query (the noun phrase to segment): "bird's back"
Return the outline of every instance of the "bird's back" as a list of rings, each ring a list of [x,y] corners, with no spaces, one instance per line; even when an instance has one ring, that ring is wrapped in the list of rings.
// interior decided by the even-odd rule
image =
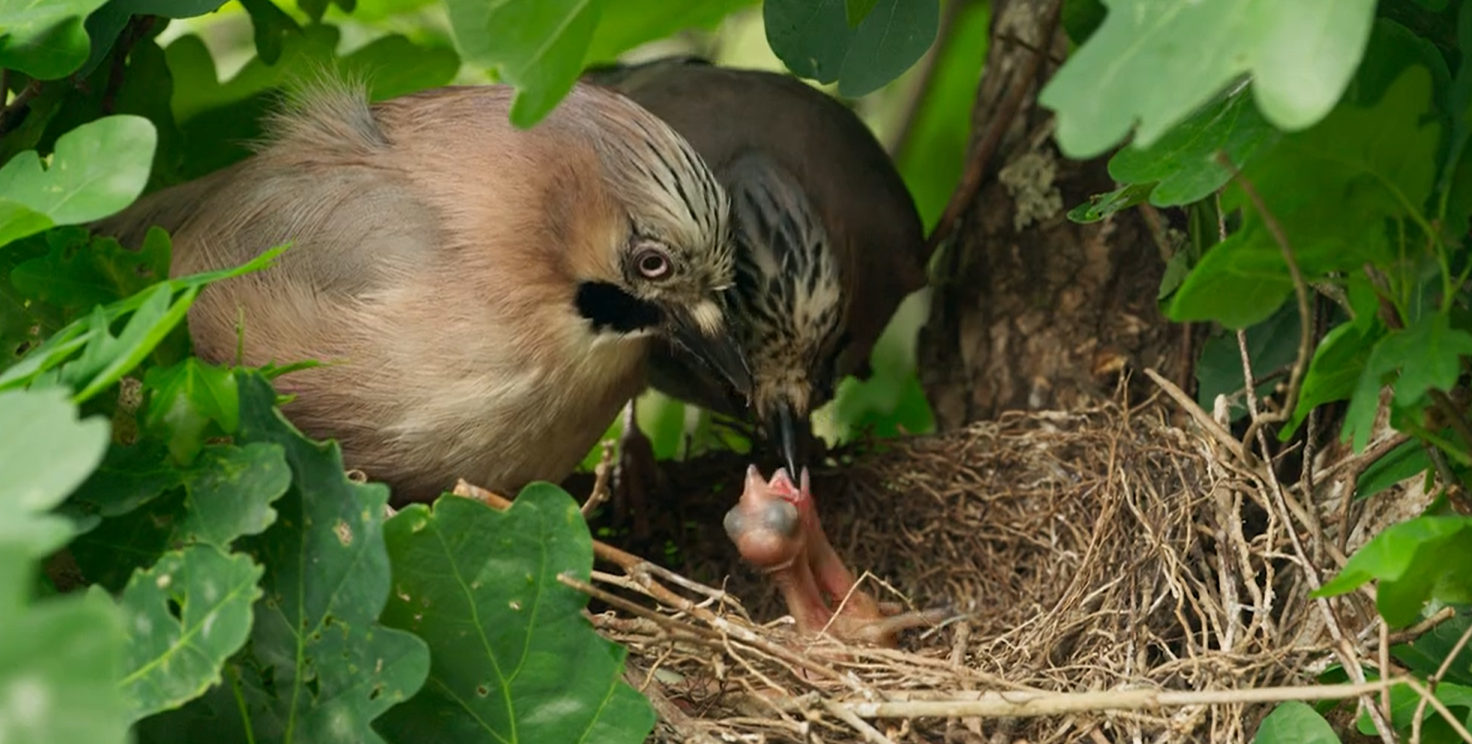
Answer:
[[[555,112],[544,129],[514,130],[508,120],[509,88],[444,88],[368,106],[356,91],[331,88],[306,92],[267,124],[268,137],[253,157],[205,178],[153,194],[96,229],[135,247],[150,224],[162,225],[174,235],[174,275],[235,266],[278,244],[292,242],[275,267],[205,288],[190,313],[190,328],[199,356],[216,362],[234,361],[237,318],[243,318],[243,361],[253,365],[320,359],[326,366],[285,375],[278,385],[299,396],[285,411],[310,435],[340,439],[348,464],[391,482],[399,498],[429,498],[461,476],[498,489],[513,489],[533,479],[559,479],[572,469],[642,382],[644,349],[640,343],[594,342],[574,313],[571,246],[603,240],[617,218],[598,178],[576,177],[597,170],[590,147],[554,141],[569,112]],[[573,221],[566,212],[573,203],[588,210]]]

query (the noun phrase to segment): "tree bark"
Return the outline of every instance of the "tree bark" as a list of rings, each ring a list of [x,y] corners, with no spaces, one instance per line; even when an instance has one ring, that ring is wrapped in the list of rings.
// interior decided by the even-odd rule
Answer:
[[[1157,308],[1156,297],[1163,270],[1164,233],[1146,221],[1153,213],[1131,208],[1095,224],[1079,225],[1067,220],[1065,211],[1115,187],[1106,170],[1107,156],[1083,162],[1064,159],[1053,142],[1053,116],[1036,103],[1036,93],[1057,68],[1067,47],[1058,19],[1059,0],[995,0],[988,56],[973,111],[973,134],[968,156],[969,186],[964,181],[948,214],[955,213],[950,239],[937,258],[930,319],[920,338],[919,368],[939,429],[945,431],[1010,410],[1075,408],[1101,396],[1114,396],[1122,374],[1148,366],[1180,382],[1189,358],[1182,328],[1171,326]],[[1128,374],[1133,401],[1154,390],[1143,374]],[[987,143],[989,127],[1000,128]]]

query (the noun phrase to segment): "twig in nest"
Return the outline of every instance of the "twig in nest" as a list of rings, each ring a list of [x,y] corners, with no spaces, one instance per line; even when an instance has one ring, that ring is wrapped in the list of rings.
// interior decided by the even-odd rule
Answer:
[[[1282,520],[1303,576],[1315,592],[1322,586],[1316,561],[1322,546],[1322,531],[1311,511],[1300,506],[1297,511],[1290,509],[1288,496],[1271,463],[1272,455],[1264,428],[1260,424],[1270,418],[1258,410],[1253,370],[1244,332],[1238,331],[1238,340],[1247,392],[1248,411],[1252,420],[1244,439],[1244,449],[1251,446],[1250,436],[1255,435],[1264,463],[1258,475],[1265,483]],[[1313,601],[1320,610],[1334,644],[1335,652],[1354,683],[1363,683],[1366,679],[1356,651],[1341,627],[1332,607],[1326,598],[1319,597]],[[1387,714],[1367,698],[1361,698],[1361,704],[1371,719],[1385,744],[1394,744],[1394,736]],[[1306,550],[1294,520],[1295,514],[1314,539],[1312,551]],[[1267,211],[1258,199],[1254,201],[1267,219]],[[1288,253],[1291,267],[1291,253],[1284,242],[1281,247]],[[1243,178],[1240,182],[1244,189],[1252,188]],[[1300,364],[1295,364],[1294,376],[1298,377]],[[1301,346],[1299,363],[1305,362]],[[1290,390],[1290,400],[1297,394]],[[1219,157],[1229,168],[1230,163]],[[1304,321],[1307,326],[1309,319],[1305,316]]]
[[[1288,267],[1293,284],[1300,318],[1300,335],[1297,356],[1293,366],[1283,405],[1279,412],[1254,418],[1242,440],[1250,443],[1257,429],[1264,425],[1286,421],[1292,414],[1296,406],[1303,379],[1313,351],[1314,329],[1313,317],[1308,286],[1297,262],[1295,254],[1281,225],[1271,212],[1251,182],[1240,171],[1223,152],[1217,152],[1216,161],[1228,170],[1252,203],[1278,246]],[[1253,387],[1248,380],[1248,389]]]
[[[1432,695],[1422,695],[1414,712],[1412,735],[1411,740],[1412,744],[1419,744],[1421,737],[1422,718],[1429,703],[1434,696],[1435,689],[1445,674],[1472,638],[1472,626],[1469,626],[1443,660],[1437,670],[1427,682],[1427,687]]]
[[[581,506],[580,511],[584,519],[588,519],[596,508],[609,500],[611,496],[608,485],[610,476],[612,472],[612,453],[613,449],[611,441],[604,441],[602,445],[600,462],[595,466],[595,482],[586,501]]]
[[[1240,441],[1219,424],[1180,388],[1151,368],[1145,368],[1144,372],[1208,433],[1241,462],[1251,465],[1256,460],[1247,453]]]
[[[1405,677],[1364,683],[1270,687],[1251,689],[1188,691],[1135,689],[1065,693],[1031,692],[987,692],[945,700],[903,700],[904,692],[892,693],[890,701],[840,703],[862,718],[977,717],[989,718],[1032,717],[1084,712],[1142,710],[1175,707],[1319,700],[1339,700],[1374,694],[1396,684],[1413,682]]]
[[[1006,132],[1019,112],[1040,71],[1043,58],[1040,54],[1031,54],[1022,71],[1011,81],[1011,85],[976,148],[968,158],[961,179],[927,241],[926,256],[932,255],[936,248],[953,232],[962,213],[974,200],[984,180],[991,159]],[[1063,0],[1056,0],[1040,26],[1043,44],[1051,43],[1056,29]]]

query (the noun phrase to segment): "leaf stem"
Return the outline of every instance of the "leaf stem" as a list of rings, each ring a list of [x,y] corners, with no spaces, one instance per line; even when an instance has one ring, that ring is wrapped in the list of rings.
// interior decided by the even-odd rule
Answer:
[[[1218,151],[1215,156],[1216,161],[1229,172],[1252,203],[1278,246],[1287,265],[1293,285],[1300,319],[1300,335],[1297,356],[1291,371],[1288,388],[1280,411],[1254,416],[1242,439],[1249,446],[1257,429],[1266,424],[1285,422],[1295,409],[1305,373],[1312,355],[1314,346],[1314,320],[1308,286],[1287,236],[1280,223],[1268,208],[1258,191],[1233,163],[1224,152]],[[1250,396],[1253,382],[1246,379]]]

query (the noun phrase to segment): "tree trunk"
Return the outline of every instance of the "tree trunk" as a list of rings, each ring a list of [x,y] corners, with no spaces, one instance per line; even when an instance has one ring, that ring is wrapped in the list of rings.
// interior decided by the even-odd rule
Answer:
[[[1094,224],[1078,225],[1065,218],[1066,210],[1115,187],[1106,170],[1107,156],[1084,162],[1064,160],[1053,141],[1053,115],[1036,104],[1036,93],[1057,68],[1067,47],[1058,19],[1059,0],[995,0],[988,57],[975,103],[967,179],[947,214],[955,213],[952,234],[938,261],[929,323],[920,335],[920,374],[941,431],[1017,409],[1068,409],[1114,394],[1122,373],[1129,373],[1133,401],[1155,389],[1138,370],[1149,366],[1180,383],[1190,356],[1181,327],[1172,328],[1157,308],[1156,297],[1164,266],[1161,243],[1146,219],[1159,214],[1131,209]],[[987,139],[994,121],[1005,127]],[[1051,58],[1037,58],[1046,49]]]

